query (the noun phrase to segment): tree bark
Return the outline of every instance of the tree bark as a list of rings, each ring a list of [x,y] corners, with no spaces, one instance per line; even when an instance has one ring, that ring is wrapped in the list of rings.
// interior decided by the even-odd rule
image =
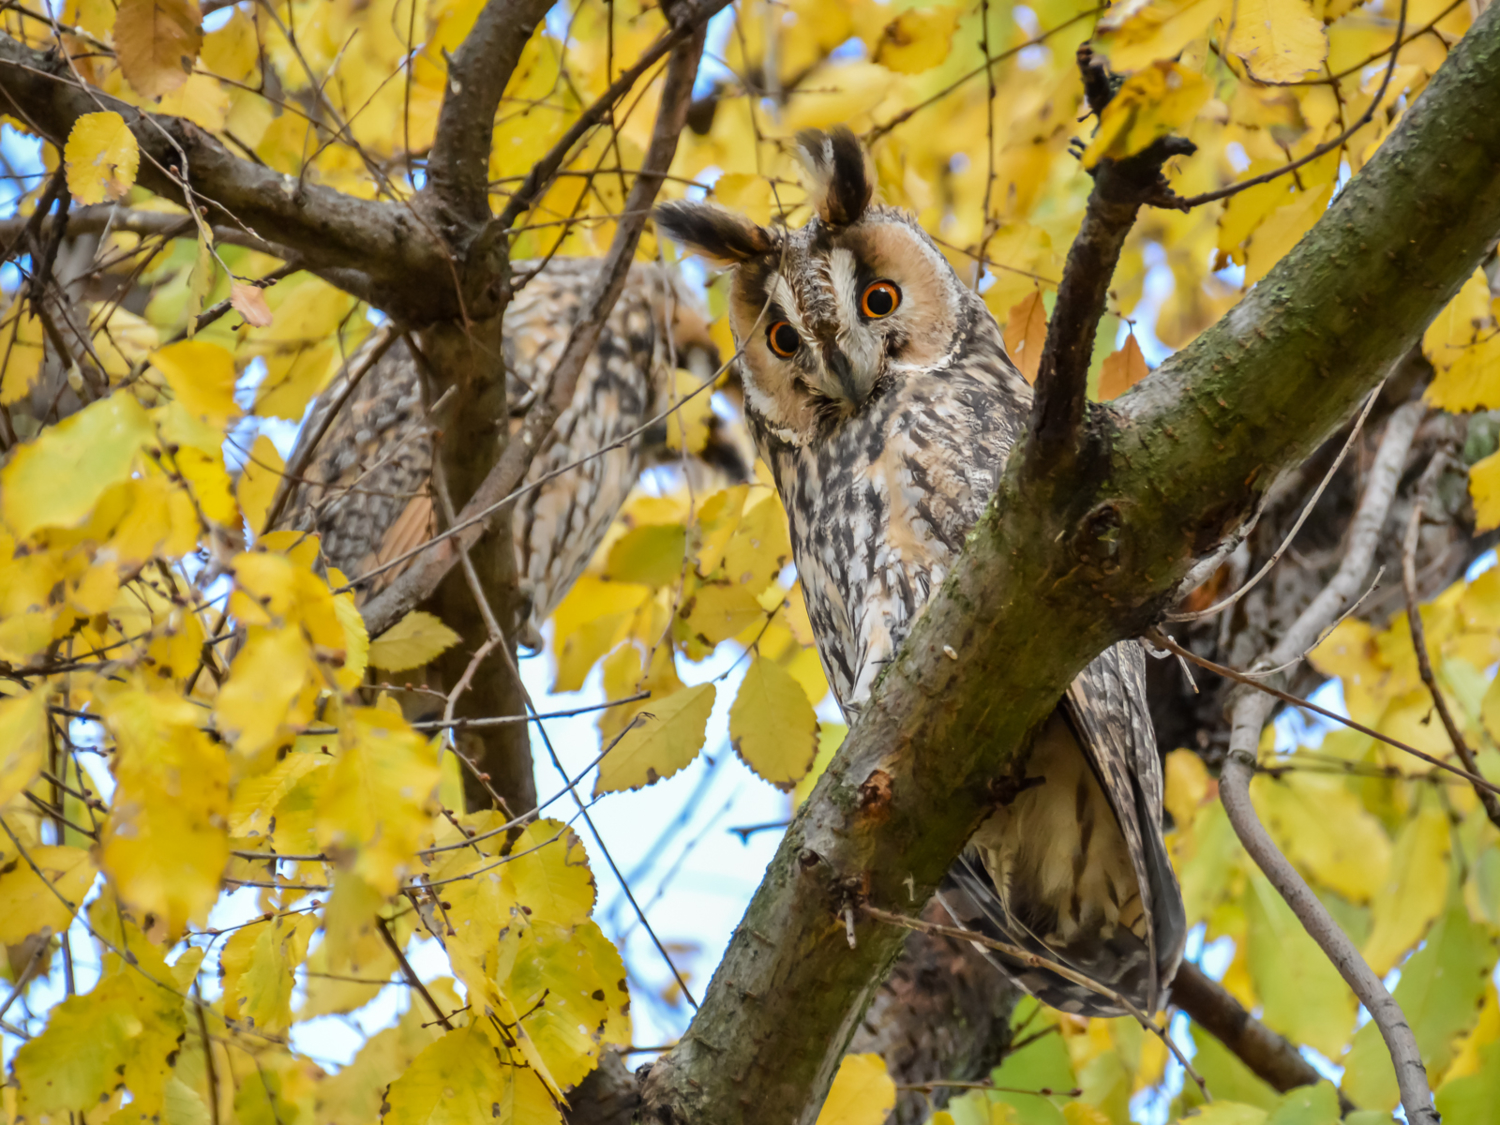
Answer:
[[[646,1117],[659,1122],[813,1121],[840,1059],[903,937],[866,922],[850,950],[840,918],[848,905],[864,900],[892,910],[925,901],[990,806],[989,785],[1017,765],[1025,740],[1087,661],[1113,642],[1141,633],[1171,602],[1195,562],[1247,519],[1279,475],[1314,451],[1406,350],[1474,269],[1500,229],[1500,5],[1483,13],[1387,141],[1309,233],[1234,310],[1125,397],[1087,412],[1085,454],[1050,475],[1013,457],[959,564],[917,622],[834,761],[797,815],[713,978],[689,1033],[643,1080]]]

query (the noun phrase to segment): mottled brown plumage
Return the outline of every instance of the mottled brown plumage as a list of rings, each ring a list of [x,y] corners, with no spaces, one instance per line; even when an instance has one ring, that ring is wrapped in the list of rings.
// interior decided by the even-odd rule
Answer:
[[[910,215],[871,203],[868,165],[851,133],[801,134],[816,216],[799,231],[764,230],[737,215],[706,204],[676,203],[658,209],[665,230],[713,260],[734,264],[730,320],[741,348],[748,420],[788,511],[794,554],[825,671],[845,714],[856,717],[878,675],[958,556],[1030,414],[1032,393],[1005,353],[999,326]],[[1161,841],[1162,784],[1145,700],[1142,650],[1130,642],[1108,650],[1078,677],[1031,749],[1027,774],[1037,780],[983,824],[951,875],[950,904],[970,922],[1085,974],[1148,1012],[1159,1007],[1182,950],[1184,926],[1180,896]],[[999,959],[1023,987],[1065,1011],[1123,1015],[1123,1006],[1051,972]]]
[[[573,400],[533,460],[526,482],[543,482],[518,499],[512,521],[522,588],[530,602],[530,640],[585,567],[662,435],[648,432],[621,442],[670,404],[673,369],[690,366],[706,377],[718,363],[705,321],[674,271],[657,265],[636,264],[581,374]],[[360,383],[318,445],[280,521],[283,527],[318,531],[326,560],[353,579],[418,546],[437,530],[430,479],[435,434],[428,423],[420,369],[405,342],[398,340]],[[514,416],[526,408],[559,357],[580,302],[599,266],[596,259],[554,259],[525,284],[505,312],[503,337],[508,399]],[[317,433],[324,413],[336,404],[357,361],[322,394],[302,432]],[[359,588],[364,598],[395,580],[403,568],[395,566]],[[524,276],[538,263],[514,262],[515,273]],[[584,457],[582,464],[550,476]]]

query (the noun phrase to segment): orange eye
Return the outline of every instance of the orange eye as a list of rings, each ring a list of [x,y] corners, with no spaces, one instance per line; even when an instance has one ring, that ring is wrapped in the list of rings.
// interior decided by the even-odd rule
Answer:
[[[889,281],[882,280],[871,283],[864,291],[861,301],[861,310],[867,318],[878,319],[891,315],[901,304],[901,292],[895,284]]]
[[[800,334],[786,321],[778,321],[771,325],[767,332],[768,345],[775,354],[782,358],[789,358],[797,352],[801,344]]]

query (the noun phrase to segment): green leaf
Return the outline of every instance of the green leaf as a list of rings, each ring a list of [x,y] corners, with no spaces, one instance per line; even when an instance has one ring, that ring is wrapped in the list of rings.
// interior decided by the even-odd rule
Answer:
[[[1315,1085],[1298,1087],[1286,1093],[1266,1121],[1266,1125],[1339,1125],[1341,1117],[1337,1091],[1329,1081],[1321,1081]]]
[[[423,666],[460,641],[459,635],[431,613],[413,610],[376,639],[370,642],[368,660],[370,665],[391,672],[399,672]]]
[[[66,527],[82,521],[106,489],[127,479],[145,443],[153,437],[152,422],[132,394],[122,391],[95,402],[46,430],[35,440],[16,450],[8,465],[0,470],[0,514],[15,534],[25,537],[41,526]]]
[[[638,788],[674,774],[690,763],[703,746],[707,723],[715,698],[714,684],[708,683],[687,688],[650,703],[649,709],[641,712],[647,719],[626,733],[600,764],[595,794]]]
[[[680,524],[647,524],[630,529],[614,543],[609,552],[603,575],[607,580],[642,584],[654,588],[674,583],[683,575],[686,568],[686,528]]]
[[[1445,1125],[1493,1125],[1497,1106],[1500,1106],[1500,1041],[1495,1041],[1480,1050],[1480,1069],[1475,1073],[1454,1079],[1445,1083],[1436,1094],[1436,1107]]]
[[[1257,871],[1251,876],[1245,895],[1248,930],[1247,958],[1256,993],[1263,1003],[1262,1019],[1268,1027],[1288,1037],[1292,1042],[1311,1046],[1331,1058],[1342,1053],[1355,1022],[1356,1000],[1334,966],[1266,878]]]
[[[1372,903],[1372,931],[1362,950],[1365,958],[1377,975],[1384,975],[1419,941],[1442,910],[1448,887],[1448,862],[1451,849],[1451,834],[1447,815],[1441,809],[1425,804],[1421,811],[1404,825],[1395,844],[1388,872]]]
[[[1410,1024],[1429,1074],[1440,1074],[1453,1057],[1455,1038],[1477,1020],[1488,974],[1496,962],[1495,942],[1487,930],[1472,921],[1460,898],[1454,896],[1424,945],[1406,963],[1393,994]],[[1377,1027],[1371,1022],[1359,1029],[1346,1059],[1342,1090],[1361,1109],[1391,1109],[1400,1099],[1390,1059]]]

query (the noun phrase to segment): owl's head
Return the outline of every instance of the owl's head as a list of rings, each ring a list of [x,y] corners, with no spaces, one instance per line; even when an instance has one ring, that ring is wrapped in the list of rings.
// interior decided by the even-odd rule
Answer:
[[[748,407],[779,440],[801,445],[811,443],[829,426],[854,417],[913,374],[931,375],[950,364],[963,343],[971,349],[993,324],[981,301],[963,283],[911,214],[872,203],[873,176],[861,145],[846,128],[827,133],[808,131],[797,136],[816,214],[801,230],[768,229],[714,204],[681,201],[663,204],[655,211],[659,228],[714,265],[734,269],[728,315],[742,355]]]

